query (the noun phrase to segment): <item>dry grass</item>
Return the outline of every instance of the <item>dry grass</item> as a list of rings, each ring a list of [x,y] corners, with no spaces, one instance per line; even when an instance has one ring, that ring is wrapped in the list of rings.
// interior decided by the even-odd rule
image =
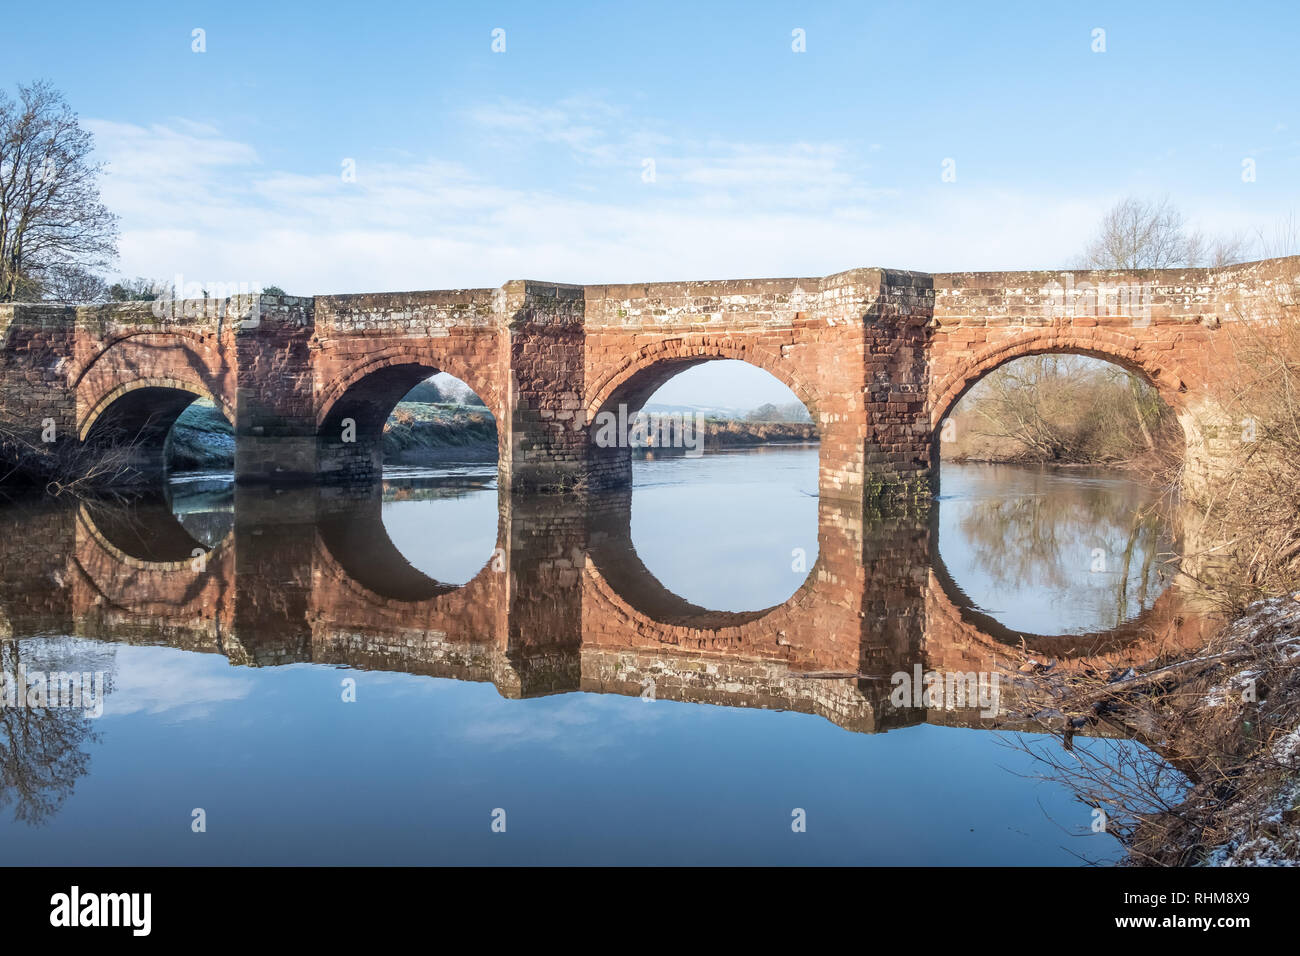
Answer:
[[[134,450],[132,441],[124,440],[93,445],[67,440],[47,444],[31,441],[25,429],[0,419],[0,484],[15,487],[41,488],[53,495],[70,494],[76,496],[92,495],[104,488],[124,484],[132,473],[130,466]]]
[[[1068,355],[1042,355],[1014,360],[994,370],[973,388],[955,410],[940,450],[946,459],[957,460],[1069,464],[1123,464],[1133,468],[1150,468],[1153,457],[1164,459],[1172,449],[1181,450],[1182,436],[1175,417],[1153,388],[1129,372],[1109,363]]]
[[[1062,748],[1020,744],[1048,766],[1047,777],[1066,783],[1084,804],[1105,810],[1108,831],[1126,847],[1130,865],[1161,865],[1278,863],[1300,859],[1300,736],[1296,731],[1300,716],[1300,601],[1287,597],[1267,602],[1227,627],[1196,658],[1154,660],[1140,672],[1048,671],[1033,676],[1025,697],[1027,709],[1035,716],[1052,715],[1061,722]],[[1140,749],[1103,741],[1075,747],[1074,735],[1088,728],[1108,729],[1145,745]]]
[[[1221,476],[1196,504],[1201,514],[1199,536],[1213,543],[1213,573],[1203,580],[1221,606],[1237,613],[1258,599],[1294,592],[1300,585],[1300,303],[1296,298],[1297,285],[1280,284],[1274,297],[1252,321],[1237,321],[1225,327],[1236,355],[1233,372],[1215,396],[1223,412],[1221,419],[1203,426],[1223,456],[1216,464]]]

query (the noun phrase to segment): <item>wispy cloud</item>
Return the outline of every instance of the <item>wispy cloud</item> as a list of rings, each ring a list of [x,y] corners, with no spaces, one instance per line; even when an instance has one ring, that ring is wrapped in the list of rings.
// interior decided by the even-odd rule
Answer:
[[[106,697],[104,717],[119,717],[136,713],[165,716],[175,721],[206,718],[217,705],[245,699],[251,692],[253,683],[250,677],[232,671],[226,659],[218,655],[196,655],[167,648],[132,647],[125,653],[119,653],[117,670],[112,679],[112,692]]]
[[[882,265],[929,270],[1059,267],[1073,259],[1113,194],[1050,196],[969,182],[933,183],[881,186],[874,172],[880,150],[806,138],[766,142],[694,141],[593,98],[542,105],[504,101],[468,110],[462,116],[473,151],[537,159],[541,172],[471,162],[461,141],[435,156],[357,157],[355,181],[346,181],[337,166],[316,173],[270,167],[256,148],[203,121],[179,120],[149,126],[93,121],[101,155],[111,164],[103,195],[123,221],[121,269],[125,274],[218,281],[275,283],[302,294],[394,289],[494,286],[520,276],[580,282],[823,274],[857,266]],[[653,182],[643,179],[643,159],[655,160]]]

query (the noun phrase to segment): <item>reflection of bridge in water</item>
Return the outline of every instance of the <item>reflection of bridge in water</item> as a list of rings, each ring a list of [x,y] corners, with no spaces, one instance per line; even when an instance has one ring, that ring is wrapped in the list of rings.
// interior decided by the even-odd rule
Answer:
[[[125,643],[160,643],[191,651],[225,654],[236,665],[261,666],[306,662],[493,683],[506,698],[580,691],[641,696],[652,686],[655,698],[818,714],[851,731],[876,732],[918,723],[1034,729],[1020,719],[981,717],[978,708],[897,708],[890,703],[891,674],[914,671],[1009,673],[1019,663],[1021,642],[1036,657],[1101,667],[1144,662],[1160,650],[1201,644],[1209,624],[1184,610],[1184,596],[1176,583],[1128,624],[1106,632],[1054,636],[1017,633],[971,607],[940,561],[933,518],[873,518],[835,501],[820,501],[818,559],[793,597],[777,607],[739,614],[695,607],[663,587],[638,558],[631,542],[631,497],[625,493],[575,500],[501,495],[496,551],[474,578],[462,587],[440,584],[410,566],[383,528],[379,486],[362,495],[334,489],[267,490],[238,487],[228,532],[211,549],[199,544],[162,500],[131,505],[31,506],[0,510],[0,608],[12,635],[65,634]],[[1014,688],[1003,680],[1002,708],[1015,711]]]

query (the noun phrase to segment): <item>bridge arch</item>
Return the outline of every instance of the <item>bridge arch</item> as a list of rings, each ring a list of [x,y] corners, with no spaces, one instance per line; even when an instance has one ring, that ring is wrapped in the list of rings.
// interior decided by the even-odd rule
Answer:
[[[129,484],[152,480],[165,471],[166,439],[181,412],[197,399],[210,400],[232,424],[235,420],[234,375],[215,338],[183,329],[163,331],[137,332],[115,337],[69,372],[69,382],[74,391],[76,440],[112,456],[111,469],[120,476],[115,479]]]
[[[1160,362],[1154,352],[1143,349],[1137,340],[1129,336],[1107,330],[1051,328],[1016,336],[1012,339],[991,345],[962,361],[936,382],[931,391],[931,428],[937,429],[964,395],[979,381],[998,367],[1020,358],[1043,354],[1082,355],[1113,363],[1140,376],[1157,390],[1164,401],[1174,410],[1181,413],[1189,386],[1175,370]]]
[[[89,405],[77,425],[77,437],[82,446],[99,462],[98,467],[106,480],[119,484],[143,484],[155,482],[165,475],[168,465],[168,438],[178,418],[195,400],[208,399],[230,422],[234,421],[234,410],[195,376],[180,378],[145,377],[118,384]]]
[[[153,384],[184,390],[213,401],[234,422],[234,373],[216,338],[185,329],[162,331],[132,332],[111,338],[70,371],[68,381],[75,394],[79,437],[84,439],[91,425],[115,399],[132,390]]]
[[[621,360],[596,381],[585,403],[584,420],[588,426],[589,458],[589,483],[596,488],[625,488],[631,485],[632,456],[630,447],[602,447],[598,443],[602,413],[618,416],[620,407],[626,408],[626,420],[635,416],[659,388],[680,373],[710,361],[725,360],[739,361],[766,372],[787,388],[807,409],[820,438],[825,430],[820,414],[821,396],[777,350],[735,337],[699,335],[678,337],[659,341],[643,346]],[[819,459],[819,470],[826,472],[824,443]]]
[[[121,366],[143,368],[154,366],[176,367],[177,363],[168,353],[180,352],[184,354],[183,365],[192,368],[202,377],[214,378],[225,372],[226,364],[220,355],[220,344],[210,333],[184,328],[175,328],[164,331],[134,329],[110,336],[97,343],[87,355],[70,365],[68,375],[69,386],[79,389],[85,379],[105,367]]]
[[[111,430],[114,434],[139,435],[142,439],[160,436],[164,438],[179,415],[195,400],[208,399],[230,420],[234,421],[234,410],[197,379],[157,378],[150,377],[133,380],[119,385],[99,398],[82,416],[78,425],[78,438],[82,441],[90,440]]]
[[[656,342],[642,347],[623,359],[597,380],[586,403],[586,421],[591,422],[598,413],[612,404],[626,403],[631,411],[639,410],[656,390],[681,371],[712,360],[738,360],[765,370],[792,391],[817,421],[820,395],[798,375],[792,365],[770,349],[730,337],[686,336]]]
[[[947,373],[936,379],[930,390],[930,437],[931,489],[937,493],[941,480],[941,458],[940,443],[942,426],[964,396],[979,382],[1000,367],[1016,360],[1038,355],[1076,355],[1101,360],[1135,374],[1153,388],[1172,412],[1182,431],[1186,482],[1203,470],[1200,451],[1205,439],[1201,423],[1203,408],[1195,403],[1203,397],[1193,393],[1192,386],[1170,362],[1160,358],[1170,353],[1146,348],[1137,339],[1122,333],[1093,327],[1077,328],[1059,328],[1053,327],[1025,333],[990,345],[954,363]],[[941,361],[945,353],[955,349],[947,343],[939,340],[934,347],[933,352]]]
[[[416,384],[439,372],[445,372],[465,382],[483,401],[499,422],[503,419],[502,397],[491,375],[451,354],[442,354],[435,348],[414,350],[406,345],[369,353],[364,361],[350,368],[346,373],[324,387],[316,399],[316,424],[320,427],[337,414],[339,402],[370,379],[366,396],[356,392],[354,397],[365,398],[380,403],[393,396],[391,405],[384,415],[385,420],[394,405]],[[397,392],[407,380],[411,383],[403,391]]]
[[[316,401],[316,419],[319,466],[323,474],[358,481],[377,480],[383,472],[382,442],[385,423],[403,397],[417,385],[438,373],[447,373],[459,379],[477,394],[497,422],[498,461],[503,461],[507,431],[502,424],[505,420],[501,394],[491,376],[455,356],[439,354],[437,349],[418,349],[402,346],[382,350],[356,365],[322,390]],[[352,434],[347,434],[350,420]]]

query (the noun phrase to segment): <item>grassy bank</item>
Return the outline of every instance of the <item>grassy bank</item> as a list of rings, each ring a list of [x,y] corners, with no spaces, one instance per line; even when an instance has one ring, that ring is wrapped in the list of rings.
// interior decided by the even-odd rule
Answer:
[[[212,470],[227,470],[233,468],[235,443],[233,426],[210,401],[200,400],[188,406],[175,423],[168,439],[168,452],[171,469],[181,471]]]
[[[705,448],[730,448],[779,443],[803,443],[816,442],[818,438],[816,426],[809,422],[768,422],[734,419],[711,418],[705,421]]]
[[[495,419],[484,407],[445,403],[403,403],[398,405],[384,430],[383,447],[385,459],[393,463],[418,464],[453,458],[460,460],[493,460],[497,452]],[[169,459],[173,471],[222,470],[233,467],[235,441],[233,427],[211,403],[196,400],[178,419],[169,437]]]
[[[498,451],[496,421],[485,407],[440,403],[401,402],[384,428],[383,451],[385,461],[398,464],[428,464],[452,458],[459,460],[495,460]]]
[[[383,452],[386,462],[419,466],[449,460],[494,461],[498,451],[496,421],[490,412],[482,406],[450,403],[401,402],[384,428]],[[221,470],[233,467],[234,437],[233,427],[211,403],[196,401],[178,419],[169,438],[169,455],[173,470]],[[705,449],[737,448],[778,443],[798,444],[818,441],[815,424],[805,422],[768,422],[715,418],[705,422]]]

